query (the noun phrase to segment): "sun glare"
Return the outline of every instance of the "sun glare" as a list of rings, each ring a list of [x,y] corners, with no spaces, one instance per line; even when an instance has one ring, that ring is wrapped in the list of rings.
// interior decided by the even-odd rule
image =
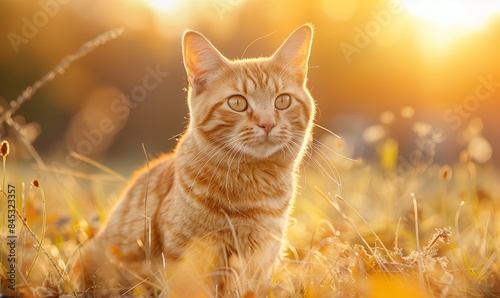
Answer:
[[[162,13],[175,11],[179,6],[181,4],[182,0],[145,0],[146,4],[158,12],[162,12]]]
[[[500,1],[496,0],[483,0],[479,1],[473,0],[400,0],[407,13],[414,16],[417,22],[416,25],[420,41],[419,45],[422,52],[429,58],[440,60],[442,56],[447,54],[456,40],[474,31],[484,28],[491,19],[500,16]]]
[[[470,0],[442,0],[438,1],[432,0],[401,0],[404,6],[408,12],[418,17],[429,21],[440,26],[449,28],[476,29],[482,26],[493,17],[500,15],[500,1],[494,0],[484,0],[480,1]]]

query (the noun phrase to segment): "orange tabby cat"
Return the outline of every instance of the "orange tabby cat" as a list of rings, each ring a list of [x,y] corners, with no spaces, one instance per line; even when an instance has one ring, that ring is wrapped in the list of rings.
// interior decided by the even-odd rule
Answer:
[[[162,284],[162,280],[173,279],[177,271],[165,278],[165,270],[181,262],[194,250],[194,271],[208,278],[209,295],[242,296],[246,293],[265,293],[274,263],[278,260],[288,216],[296,190],[296,172],[311,137],[312,122],[315,114],[314,102],[306,87],[308,61],[312,38],[312,26],[304,25],[293,32],[272,57],[229,61],[199,33],[187,30],[183,37],[183,57],[189,83],[188,100],[190,118],[188,127],[173,153],[160,157],[134,175],[104,227],[95,238],[81,248],[72,267],[72,279],[79,284],[79,290],[91,292],[95,295],[103,295],[133,287],[142,283],[153,287],[163,285],[168,293],[170,285]],[[177,295],[194,296],[191,284],[178,291]]]

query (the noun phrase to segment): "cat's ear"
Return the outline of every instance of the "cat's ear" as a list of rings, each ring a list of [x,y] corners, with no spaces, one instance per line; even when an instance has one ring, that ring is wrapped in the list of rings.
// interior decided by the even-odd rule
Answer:
[[[300,27],[293,32],[273,55],[272,59],[284,66],[282,67],[290,68],[295,73],[297,81],[300,85],[305,83],[307,76],[308,63],[313,34],[313,29],[311,25],[305,24]]]
[[[192,88],[194,88],[196,92],[200,92],[206,89],[206,84],[211,74],[227,64],[227,59],[201,34],[195,31],[186,30],[183,36],[183,45],[182,49],[183,53],[183,59],[189,82]]]

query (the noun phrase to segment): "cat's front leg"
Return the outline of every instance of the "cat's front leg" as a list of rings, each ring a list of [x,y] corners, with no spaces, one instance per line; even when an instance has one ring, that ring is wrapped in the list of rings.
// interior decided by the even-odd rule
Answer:
[[[228,257],[229,277],[225,282],[232,287],[239,297],[247,297],[247,295],[253,294],[253,297],[265,297],[271,285],[270,281],[273,268],[278,259],[281,243],[274,239],[266,242],[262,242],[258,247],[242,254],[234,254]]]

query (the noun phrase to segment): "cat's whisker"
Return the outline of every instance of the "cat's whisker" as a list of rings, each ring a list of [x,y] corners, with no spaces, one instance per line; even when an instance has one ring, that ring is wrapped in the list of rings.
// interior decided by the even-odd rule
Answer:
[[[229,146],[236,142],[237,142],[237,140],[233,140],[232,142],[228,144],[222,143],[219,144],[210,150],[205,156],[205,157],[210,155],[210,158],[207,160],[205,162],[199,170],[192,183],[191,188],[189,195],[191,194],[192,189],[194,189],[196,181],[209,162],[218,155],[218,153],[224,149],[224,148]],[[215,168],[215,171],[213,172],[207,189],[210,190],[210,183],[219,166],[225,158],[231,151],[230,149],[229,151],[225,153],[223,157],[221,158],[220,159]],[[207,151],[202,149],[200,152],[203,151]],[[227,137],[228,140],[231,137]]]
[[[194,189],[196,181],[206,166],[217,154],[212,154],[214,151],[217,152],[222,150],[223,146],[222,145],[218,145],[216,146],[215,146],[206,154],[202,157],[206,157],[210,155],[210,158],[208,158],[198,171],[195,177],[192,182],[191,186],[190,187],[190,191],[187,195],[191,195],[193,189]],[[197,155],[204,151],[207,151],[205,150],[200,150],[197,154]],[[186,163],[185,167],[186,166],[190,165],[190,163]]]
[[[324,150],[321,149],[326,149],[329,151],[328,152],[338,155],[338,153],[331,149],[325,146],[320,142],[318,141],[317,143],[313,141],[310,145],[311,150],[311,154],[315,152],[322,156],[322,157],[325,161],[325,162],[333,167],[335,167],[335,165],[328,154],[322,151]]]
[[[239,213],[243,216],[246,216],[238,210],[232,203],[232,201],[230,197],[229,196],[228,186],[230,169],[231,167],[232,159],[227,169],[226,180],[226,184],[225,182],[226,188],[226,198],[229,205],[232,209]],[[235,146],[235,156],[240,152],[242,152],[241,148],[245,145],[244,144],[243,142],[240,142],[236,148]]]
[[[322,151],[320,147],[317,147],[314,143],[310,143],[310,150],[307,150],[305,153],[307,157],[306,160],[313,163],[319,170],[325,179],[333,181],[339,188],[339,192],[343,188],[338,170],[332,160],[328,156],[327,154]],[[290,141],[290,143],[298,147],[301,145],[295,141]],[[301,135],[296,133],[295,136],[300,137]],[[313,153],[316,152],[318,157]]]
[[[274,31],[270,33],[262,36],[254,40],[249,44],[247,46],[244,50],[241,57],[243,58],[244,57],[247,50],[256,42],[262,39],[270,36],[276,33],[276,31]]]
[[[320,141],[316,139],[313,139],[313,144],[316,143],[320,145],[321,145],[321,147],[326,149],[330,152],[342,158],[352,162],[357,162],[356,160],[348,157],[334,150],[330,147]]]
[[[292,136],[290,141],[287,141],[291,144],[289,144],[285,142],[284,144],[286,149],[287,149],[291,156],[295,156],[298,154],[295,152],[300,152],[300,150],[302,150],[302,145],[297,143],[298,142],[293,139],[294,135],[292,132]],[[299,165],[302,169],[301,173],[305,176],[307,173],[306,169],[309,163],[309,161],[311,154],[310,150],[304,150],[306,151],[302,152],[303,156],[304,157],[308,156],[308,158],[302,158],[302,162]],[[286,159],[285,151],[282,151],[284,159],[285,157]],[[296,134],[295,136],[301,136],[300,134]],[[304,178],[304,182],[305,184],[305,180]]]
[[[285,148],[288,150],[291,156],[295,156],[297,151],[300,149],[294,150],[293,149],[290,145],[296,145],[295,142],[291,141],[290,140],[288,145],[288,143],[284,143]],[[284,155],[284,159],[285,157],[286,159],[286,155]],[[284,152],[282,153],[284,154]]]
[[[234,149],[233,146],[234,148],[233,144],[236,144],[240,141],[236,140],[232,140],[230,143],[223,145],[225,146],[229,148],[229,149],[219,161],[216,165],[214,170],[209,180],[208,186],[207,189],[210,189],[210,186],[212,182],[214,176],[222,163],[226,161],[226,156],[231,153]]]
[[[176,134],[167,139],[169,141],[173,140],[177,140],[186,132],[182,132],[177,134]]]
[[[330,160],[326,157],[325,157],[323,152],[319,150],[317,151],[321,154],[317,155],[327,164],[325,165],[329,168],[325,168],[322,164],[320,160],[318,160],[315,156],[311,156],[313,161],[318,167],[325,177],[326,178],[332,181],[339,187],[340,192],[343,188],[338,171],[335,165],[332,164]]]
[[[336,166],[326,153],[325,153],[319,148],[314,145],[316,144],[311,144],[310,149],[308,155],[308,160],[312,162],[317,166],[320,171],[324,176],[324,177],[334,182],[342,189],[342,184],[340,180],[340,175]]]
[[[316,123],[313,123],[314,126],[319,128],[330,134],[335,137],[339,139],[343,139],[341,137],[333,132],[327,128]]]
[[[213,151],[217,149],[217,146],[222,146],[224,145],[222,144],[218,144],[218,145],[210,151],[207,154],[206,150],[201,150],[197,153],[195,155],[192,160],[192,162],[196,162],[210,155]],[[175,178],[176,175],[188,166],[191,164],[189,163],[187,163],[185,164],[174,172],[174,175],[171,176],[163,181],[165,183],[166,183]],[[205,154],[201,156],[199,155],[203,153],[205,153]],[[200,157],[199,159],[197,158]]]
[[[237,174],[241,173],[240,172],[240,169],[241,161],[245,156],[243,150],[239,150],[239,157],[237,165]]]
[[[231,171],[231,167],[233,162],[235,158],[242,150],[240,150],[244,147],[244,143],[240,141],[235,147],[232,152],[230,157],[230,161],[227,168],[226,179],[226,188],[227,190],[229,178],[229,174]]]
[[[231,173],[231,166],[234,159],[234,158],[239,151],[240,147],[242,147],[243,146],[241,141],[237,143],[237,144],[231,151],[231,153],[229,157],[230,160],[228,165],[226,169],[225,190],[226,188],[226,197],[228,200],[229,203],[230,201],[229,186],[228,184],[230,180],[229,177],[230,171]]]

